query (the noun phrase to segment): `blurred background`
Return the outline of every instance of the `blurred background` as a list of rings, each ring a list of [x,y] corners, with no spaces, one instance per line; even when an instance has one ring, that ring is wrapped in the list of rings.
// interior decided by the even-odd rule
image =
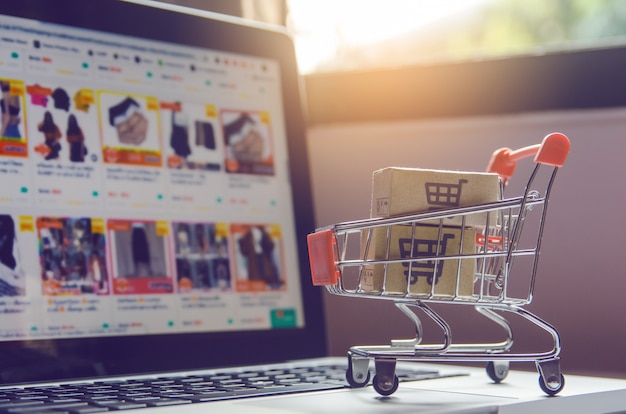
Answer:
[[[546,53],[558,51],[623,45],[626,41],[626,3],[619,0],[451,0],[444,2],[433,0],[319,0],[314,2],[303,0],[161,0],[164,2],[203,9],[287,27],[294,38],[301,72],[306,74],[352,70],[376,69],[437,62],[500,58],[512,55]]]
[[[285,26],[293,36],[304,85],[309,126],[308,134],[317,226],[369,217],[372,170],[388,166],[396,166],[483,171],[492,152],[501,147],[517,148],[538,143],[548,132],[561,131],[573,141],[569,160],[557,177],[545,231],[534,302],[527,308],[557,327],[563,339],[562,368],[565,374],[578,373],[626,378],[626,359],[620,354],[626,346],[626,335],[621,318],[625,312],[624,225],[623,208],[626,202],[623,162],[626,146],[626,2],[619,0],[326,0],[170,0],[175,3]],[[390,339],[413,336],[409,323],[389,302],[336,297],[325,294],[325,311],[329,332],[329,349],[332,355],[343,355],[351,345],[387,344]],[[498,333],[462,309],[440,309],[453,320],[454,339],[486,341]],[[540,347],[545,339],[527,326],[516,322],[516,345]],[[508,189],[508,195],[518,195],[533,163],[520,164]]]

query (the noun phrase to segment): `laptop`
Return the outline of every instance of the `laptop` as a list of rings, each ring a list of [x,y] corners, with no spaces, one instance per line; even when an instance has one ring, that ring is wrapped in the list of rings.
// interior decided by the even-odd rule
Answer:
[[[0,147],[0,386],[39,385],[39,391],[16,403],[9,391],[0,391],[0,411],[56,409],[77,412],[138,408],[256,395],[345,388],[345,368],[309,360],[327,356],[321,291],[310,283],[305,236],[315,228],[299,81],[292,41],[283,31],[238,19],[152,2],[102,2],[29,0],[0,6],[0,76],[2,117]],[[57,389],[62,393],[55,406],[41,405],[43,384],[80,381],[92,386],[89,396],[106,398],[76,405],[72,400],[86,391],[73,385]],[[107,396],[111,384],[132,375],[133,399]],[[156,399],[138,389],[139,382],[170,389],[166,399]],[[183,384],[180,373],[191,371],[185,381],[195,384],[194,396],[169,385]],[[269,364],[296,360],[303,363],[278,366]],[[264,374],[246,368],[263,366]],[[256,386],[241,389],[243,380]],[[237,366],[237,378],[227,371]]]
[[[422,407],[438,412],[479,407],[485,412],[515,400],[476,381],[477,369],[419,364],[398,367],[397,375],[419,393],[400,387],[398,397],[379,399],[370,387],[348,391],[345,379],[346,358],[327,358],[321,290],[310,283],[306,235],[315,229],[299,81],[292,41],[282,30],[229,17],[147,1],[24,0],[0,4],[0,76],[2,117],[0,143],[0,412],[53,412],[86,413],[133,409],[160,412],[202,412],[210,408],[232,412],[342,412],[357,408],[362,411]],[[609,392],[624,386],[618,381],[610,384]],[[469,384],[481,384],[477,389],[458,391]],[[542,397],[536,386],[528,395]],[[441,398],[445,389],[457,390]],[[435,381],[407,381],[429,378]]]

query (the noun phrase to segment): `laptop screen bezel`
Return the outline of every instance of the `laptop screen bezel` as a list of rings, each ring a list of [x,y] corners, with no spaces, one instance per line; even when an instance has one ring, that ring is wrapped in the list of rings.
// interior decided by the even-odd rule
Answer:
[[[184,370],[202,369],[238,365],[259,364],[305,358],[326,356],[326,342],[321,291],[310,284],[308,256],[306,252],[306,235],[314,229],[313,205],[308,166],[305,115],[294,49],[290,38],[283,30],[273,30],[238,19],[188,11],[184,13],[144,5],[118,1],[42,0],[24,0],[0,4],[0,14],[99,31],[273,59],[279,64],[282,75],[281,83],[286,133],[288,138],[289,167],[293,191],[293,205],[296,212],[296,229],[305,324],[303,328],[229,332],[109,337],[0,342],[0,351],[32,353],[38,365],[19,368],[0,366],[0,383],[18,383]]]

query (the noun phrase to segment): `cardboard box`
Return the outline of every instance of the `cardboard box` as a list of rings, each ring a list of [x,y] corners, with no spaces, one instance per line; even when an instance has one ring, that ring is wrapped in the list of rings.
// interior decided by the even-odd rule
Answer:
[[[494,173],[482,173],[389,167],[375,171],[373,175],[371,217],[387,217],[442,209],[475,205],[499,200],[500,188],[499,176]],[[486,213],[466,215],[465,226],[486,226]],[[443,219],[445,225],[461,225],[461,216]],[[490,226],[495,224],[494,217],[490,217]]]
[[[459,287],[459,296],[471,296],[473,292],[473,285],[476,262],[475,258],[466,258],[462,259],[437,259],[420,262],[402,262],[365,265],[361,286],[365,292],[381,292],[384,286],[385,293],[431,295],[434,282],[434,296],[456,296],[457,279]],[[418,258],[437,255],[437,249],[439,249],[438,257],[443,258],[447,255],[471,254],[475,253],[476,233],[473,228],[465,228],[462,235],[462,228],[452,226],[416,225],[415,230],[409,225],[394,225],[374,228],[367,254],[367,260],[388,260]],[[363,231],[362,251],[364,255],[368,231]]]

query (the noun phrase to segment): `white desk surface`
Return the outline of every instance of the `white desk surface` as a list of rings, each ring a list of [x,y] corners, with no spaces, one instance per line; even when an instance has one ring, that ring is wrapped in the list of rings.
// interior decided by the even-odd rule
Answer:
[[[428,368],[438,367],[442,373],[463,371],[470,375],[466,376],[402,383],[397,392],[388,397],[382,397],[371,387],[278,396],[195,404],[181,411],[181,407],[162,408],[153,411],[158,413],[205,412],[209,408],[215,412],[269,414],[301,413],[305,414],[362,413],[464,413],[468,414],[487,413],[519,414],[538,413],[607,413],[626,412],[626,380],[569,375],[565,374],[565,388],[555,397],[547,397],[538,386],[538,372],[510,371],[506,379],[500,384],[494,384],[488,377],[484,369],[478,368],[427,364]]]

